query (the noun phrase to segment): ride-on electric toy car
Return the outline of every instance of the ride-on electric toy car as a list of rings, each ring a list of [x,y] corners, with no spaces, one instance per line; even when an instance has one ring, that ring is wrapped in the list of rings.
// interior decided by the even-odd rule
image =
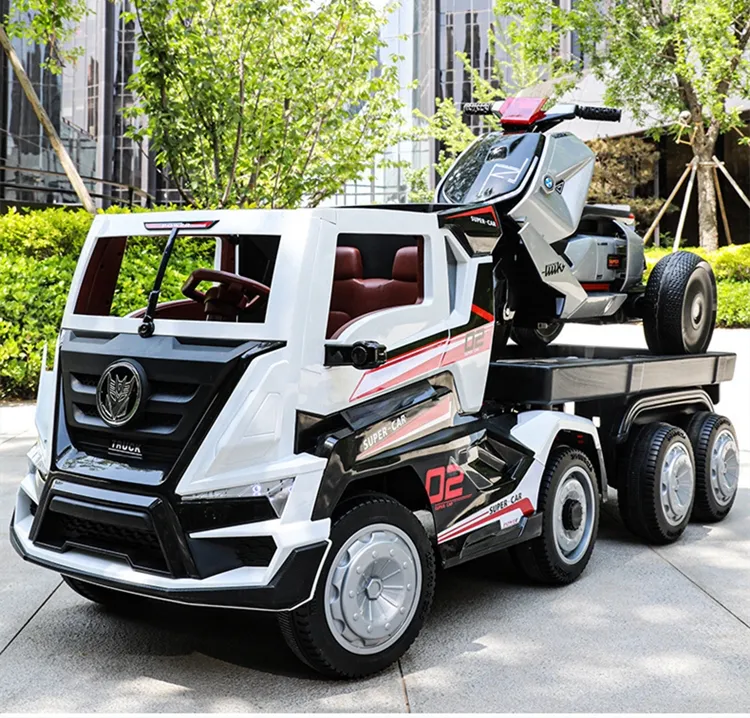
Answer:
[[[590,559],[608,486],[617,487],[623,522],[650,543],[675,541],[692,518],[713,522],[728,515],[738,482],[737,443],[730,421],[712,412],[721,382],[732,378],[733,354],[674,356],[553,345],[531,358],[512,345],[490,362],[496,313],[492,253],[505,239],[484,209],[397,209],[235,210],[98,216],[94,221],[73,278],[51,370],[44,359],[35,418],[39,436],[18,493],[9,537],[24,559],[59,572],[74,592],[107,605],[149,597],[184,603],[275,611],[289,646],[307,664],[331,676],[354,677],[376,672],[399,658],[416,637],[430,609],[437,569],[508,547],[523,573],[542,582],[565,585],[578,577]],[[140,290],[132,283],[151,257],[155,278]]]
[[[520,345],[536,349],[554,340],[566,322],[598,322],[642,319],[648,346],[655,353],[701,353],[708,347],[716,316],[716,284],[709,264],[691,252],[676,252],[659,261],[644,288],[642,280],[645,266],[642,240],[628,223],[628,212],[585,203],[596,159],[594,153],[572,133],[554,130],[559,123],[575,117],[601,121],[619,121],[621,111],[603,107],[557,106],[544,113],[545,99],[509,98],[503,102],[464,104],[466,114],[493,115],[501,121],[502,131],[485,133],[463,152],[437,187],[436,202],[473,206],[465,232],[484,226],[501,225],[504,239],[496,245],[498,324],[495,345],[502,345],[510,334]]]

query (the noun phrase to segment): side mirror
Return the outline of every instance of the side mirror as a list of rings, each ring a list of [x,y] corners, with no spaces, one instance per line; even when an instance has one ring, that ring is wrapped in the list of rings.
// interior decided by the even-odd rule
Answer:
[[[387,351],[385,346],[374,341],[362,341],[349,345],[337,345],[329,344],[325,345],[325,354],[324,365],[329,367],[338,366],[352,366],[360,370],[371,369],[383,365],[387,360]]]

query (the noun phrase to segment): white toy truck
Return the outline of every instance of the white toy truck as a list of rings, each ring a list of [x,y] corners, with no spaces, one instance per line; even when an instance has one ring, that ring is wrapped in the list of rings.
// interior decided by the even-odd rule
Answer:
[[[507,547],[525,575],[558,586],[576,580],[590,559],[608,486],[616,488],[626,526],[649,543],[674,542],[692,519],[715,522],[727,516],[736,495],[739,470],[736,436],[729,420],[714,413],[720,383],[733,377],[735,355],[714,353],[665,356],[624,350],[550,345],[534,356],[511,344],[492,357],[496,314],[493,252],[502,240],[500,226],[485,221],[487,208],[425,207],[199,211],[97,216],[72,281],[52,369],[42,369],[36,418],[38,437],[17,497],[10,535],[16,551],[28,561],[60,573],[74,592],[107,605],[147,597],[189,604],[274,611],[294,653],[329,677],[357,677],[376,672],[397,660],[415,640],[430,609],[438,566],[449,567]],[[159,301],[177,254],[196,237],[214,246],[213,263],[193,265],[184,277],[183,299]],[[134,308],[118,298],[129,290],[120,274],[130,250],[157,275]]]

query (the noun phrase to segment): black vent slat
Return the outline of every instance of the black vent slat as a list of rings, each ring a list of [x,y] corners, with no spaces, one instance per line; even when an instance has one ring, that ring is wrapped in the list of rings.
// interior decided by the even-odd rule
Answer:
[[[161,573],[169,573],[167,564],[156,534],[153,530],[140,530],[94,521],[52,511],[48,511],[43,520],[37,542],[62,550],[73,547],[96,552],[115,553],[126,556],[134,567]]]

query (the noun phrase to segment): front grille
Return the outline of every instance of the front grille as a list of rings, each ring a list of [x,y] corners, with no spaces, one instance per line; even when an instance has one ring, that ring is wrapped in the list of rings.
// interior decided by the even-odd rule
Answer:
[[[61,551],[71,548],[76,548],[100,553],[124,555],[134,567],[162,573],[169,573],[167,564],[156,533],[152,530],[143,530],[109,524],[68,515],[49,510],[44,517],[36,543],[43,544]]]
[[[101,478],[101,464],[92,469],[86,469],[85,455],[114,461],[119,466],[130,464],[139,470],[127,478],[153,484],[149,471],[166,476],[187,445],[203,416],[219,409],[241,374],[236,370],[254,356],[278,347],[279,343],[238,341],[225,342],[217,341],[196,342],[164,336],[155,336],[145,340],[135,334],[98,335],[82,332],[64,332],[60,351],[61,382],[67,432],[58,434],[56,457],[68,456],[70,460],[60,467]],[[118,428],[109,427],[99,415],[96,405],[98,384],[107,367],[122,358],[139,364],[148,380],[141,411],[130,423]],[[82,462],[75,452],[67,453],[70,445],[84,454]],[[112,478],[117,469],[113,468],[105,478]]]

